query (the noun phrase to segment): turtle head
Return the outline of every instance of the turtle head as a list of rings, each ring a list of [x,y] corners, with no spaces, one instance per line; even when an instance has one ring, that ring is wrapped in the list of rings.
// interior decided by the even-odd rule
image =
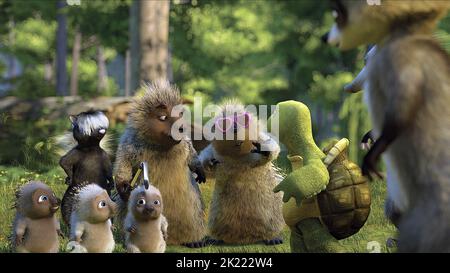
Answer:
[[[312,134],[310,112],[307,106],[300,102],[291,100],[278,103],[276,109],[269,119],[268,128],[271,132],[275,127],[277,122],[280,141],[290,150],[295,147],[297,142],[306,138]]]

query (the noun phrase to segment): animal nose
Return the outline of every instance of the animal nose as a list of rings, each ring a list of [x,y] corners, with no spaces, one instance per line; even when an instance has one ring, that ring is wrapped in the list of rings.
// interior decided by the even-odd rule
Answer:
[[[149,214],[153,212],[154,211],[154,207],[150,206],[145,206],[145,207],[144,211]]]
[[[110,212],[113,216],[114,215],[118,212],[118,207],[116,203],[115,202],[111,202],[110,205]]]
[[[55,197],[54,196],[51,200],[51,204],[54,206],[60,206],[61,202],[61,200],[59,198]]]
[[[328,32],[323,35],[321,37],[322,42],[326,44],[328,43],[329,32]]]

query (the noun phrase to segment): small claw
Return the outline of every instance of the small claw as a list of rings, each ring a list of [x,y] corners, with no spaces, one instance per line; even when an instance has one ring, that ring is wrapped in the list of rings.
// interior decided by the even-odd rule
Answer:
[[[362,168],[362,173],[363,175],[368,177],[371,182],[373,180],[372,173],[374,174],[381,179],[384,177],[377,171],[375,167],[375,162],[376,164],[377,160],[373,155],[372,150],[370,150],[368,154],[364,157]]]
[[[283,196],[283,202],[286,203],[290,200],[291,196],[289,196],[289,195],[285,193]]]
[[[71,184],[71,180],[70,177],[66,177],[65,179],[65,183],[66,185],[70,185]]]
[[[361,143],[361,149],[364,150],[370,150],[371,146],[371,144],[367,143]]]
[[[65,237],[64,233],[60,230],[57,230],[57,232],[58,236],[59,236],[64,239]]]
[[[261,144],[258,142],[252,142],[252,143],[256,148],[256,150],[260,151],[261,149]]]
[[[220,163],[217,159],[213,158],[210,160],[210,161],[209,165],[212,166],[214,166]]]
[[[195,173],[198,176],[195,179],[197,183],[205,183],[206,181],[206,177],[205,173],[201,170],[196,170]]]
[[[133,227],[130,227],[126,230],[131,233],[135,233],[137,231],[135,227],[131,226]]]
[[[252,142],[252,143],[256,148],[251,150],[251,153],[257,153],[261,154],[265,156],[269,156],[270,155],[270,151],[261,151],[261,144],[258,142]]]
[[[278,184],[273,190],[274,193],[277,193],[281,191],[280,187],[279,186]]]
[[[223,240],[219,240],[211,238],[207,238],[205,241],[205,246],[208,245],[220,245],[224,244],[224,241]]]
[[[274,239],[267,240],[263,240],[264,244],[269,245],[276,245],[284,243],[282,242],[284,241],[280,238],[272,238]]]
[[[199,242],[195,242],[183,243],[182,245],[187,247],[190,248],[200,248],[205,246],[205,242],[203,241],[197,241]]]

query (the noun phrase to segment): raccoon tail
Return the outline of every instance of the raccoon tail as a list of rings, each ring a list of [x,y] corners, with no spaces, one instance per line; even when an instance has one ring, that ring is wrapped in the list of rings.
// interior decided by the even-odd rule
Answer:
[[[66,249],[66,251],[72,253],[86,253],[88,252],[86,248],[79,243],[75,241],[71,241],[67,244]]]

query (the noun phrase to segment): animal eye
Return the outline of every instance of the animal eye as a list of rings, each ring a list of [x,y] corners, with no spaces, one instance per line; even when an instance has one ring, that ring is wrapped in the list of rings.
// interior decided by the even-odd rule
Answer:
[[[160,203],[160,201],[159,200],[155,200],[154,203],[154,205],[159,205]]]
[[[145,199],[139,199],[137,203],[139,205],[145,205],[146,203]]]
[[[40,197],[39,195],[38,202],[39,203],[40,203],[44,202],[48,200],[48,197],[45,195],[41,195]]]
[[[164,116],[159,116],[159,120],[164,121],[167,119],[167,116],[163,115]]]
[[[106,202],[102,200],[102,202],[101,200],[98,204],[98,208],[102,208],[106,207]]]

